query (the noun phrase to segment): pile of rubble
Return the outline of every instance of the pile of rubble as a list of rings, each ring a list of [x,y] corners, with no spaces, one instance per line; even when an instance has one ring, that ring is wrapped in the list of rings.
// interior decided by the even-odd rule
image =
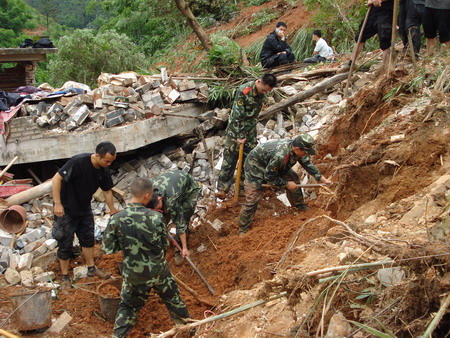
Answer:
[[[206,102],[208,94],[208,86],[204,83],[197,83],[187,78],[181,79],[175,79],[167,77],[166,71],[161,74],[150,76],[133,73],[113,74],[104,73],[99,76],[99,87],[91,91],[87,85],[71,82],[67,83],[57,91],[47,85],[42,87],[51,90],[55,93],[38,100],[31,100],[29,103],[25,102],[22,106],[21,115],[33,115],[37,124],[41,127],[59,128],[68,131],[74,130],[87,121],[93,121],[96,125],[108,128],[139,119],[144,119],[163,114],[164,111],[170,111],[171,106],[181,103],[194,102]],[[55,101],[49,103],[50,98]]]

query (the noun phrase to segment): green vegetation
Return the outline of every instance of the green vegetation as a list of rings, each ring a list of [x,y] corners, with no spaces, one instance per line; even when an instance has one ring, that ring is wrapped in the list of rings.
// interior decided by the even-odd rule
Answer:
[[[320,29],[323,33],[323,37],[335,51],[337,53],[351,52],[353,46],[355,42],[354,38],[359,26],[364,17],[367,10],[360,2],[351,2],[347,0],[305,0],[304,2],[308,10],[312,11],[316,11],[312,21],[316,29]],[[366,48],[371,49],[377,48],[377,42],[374,38],[366,42]]]
[[[280,12],[269,8],[258,12],[256,12],[252,15],[252,19],[249,24],[245,23],[245,28],[236,32],[236,35],[239,36],[247,35],[257,31],[271,22],[280,16]]]
[[[31,8],[27,6],[23,0],[0,0],[0,48],[5,48],[18,47],[27,36],[22,31],[26,29],[33,29],[37,27],[37,20],[36,15]]]
[[[83,29],[85,30],[76,30],[73,34],[61,38],[58,45],[59,51],[56,57],[49,62],[48,68],[50,80],[53,84],[59,85],[69,80],[85,83],[91,86],[96,86],[98,76],[103,72],[119,73],[125,70],[139,70],[139,68],[144,66],[144,55],[140,53],[138,47],[132,42],[128,36],[112,31],[107,31],[96,34],[91,30]]]

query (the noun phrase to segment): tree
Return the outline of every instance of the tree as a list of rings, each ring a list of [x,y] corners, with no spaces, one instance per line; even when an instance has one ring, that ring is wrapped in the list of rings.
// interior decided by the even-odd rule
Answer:
[[[27,29],[32,29],[36,27],[36,18],[30,7],[27,6],[23,0],[0,0],[0,47],[18,47],[18,45],[24,37],[22,30]]]
[[[177,7],[182,14],[187,20],[192,29],[199,39],[203,47],[207,51],[209,51],[211,44],[210,40],[208,36],[203,29],[192,12],[185,0],[174,0]]]
[[[75,31],[71,35],[62,37],[57,43],[59,51],[49,63],[50,80],[54,85],[59,85],[69,80],[80,82],[93,86],[97,85],[97,79],[101,72],[118,73],[126,71],[141,69],[145,64],[145,59],[143,54],[138,51],[138,47],[132,42],[128,36],[112,31],[105,31],[96,35],[92,30],[84,29]]]

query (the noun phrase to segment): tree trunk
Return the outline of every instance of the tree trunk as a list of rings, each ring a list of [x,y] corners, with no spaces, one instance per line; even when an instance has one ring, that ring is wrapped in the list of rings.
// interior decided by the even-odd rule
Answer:
[[[192,12],[185,0],[174,0],[178,9],[179,9],[183,16],[187,18],[188,23],[191,27],[199,39],[203,47],[208,52],[211,44],[208,36],[203,29]]]
[[[13,205],[19,205],[27,202],[31,200],[31,199],[38,198],[51,192],[52,188],[52,182],[53,181],[49,180],[39,185],[11,196],[6,199],[6,201],[10,206]]]

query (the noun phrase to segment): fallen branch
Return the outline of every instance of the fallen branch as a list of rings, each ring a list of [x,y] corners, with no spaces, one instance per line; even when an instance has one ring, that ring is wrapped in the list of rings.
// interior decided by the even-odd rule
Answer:
[[[260,114],[258,118],[260,120],[266,119],[270,117],[276,113],[282,110],[299,102],[303,101],[312,96],[328,88],[330,88],[339,83],[347,78],[348,73],[344,73],[342,74],[337,74],[332,77],[322,81],[311,88],[305,91],[303,91],[287,99],[281,101],[271,106]]]
[[[426,338],[431,337],[432,334],[435,329],[438,325],[440,321],[445,314],[447,310],[447,309],[450,305],[450,293],[449,293],[446,298],[444,302],[442,304],[439,310],[436,314],[436,315],[427,328],[421,337]]]
[[[226,318],[255,307],[266,303],[270,301],[278,299],[283,297],[287,295],[287,292],[281,292],[280,294],[270,297],[264,300],[259,300],[250,304],[245,305],[224,313],[201,320],[188,324],[174,327],[170,330],[160,334],[151,334],[151,337],[156,338],[161,338],[170,337],[175,335],[180,332],[186,331],[198,326],[221,319]]]

